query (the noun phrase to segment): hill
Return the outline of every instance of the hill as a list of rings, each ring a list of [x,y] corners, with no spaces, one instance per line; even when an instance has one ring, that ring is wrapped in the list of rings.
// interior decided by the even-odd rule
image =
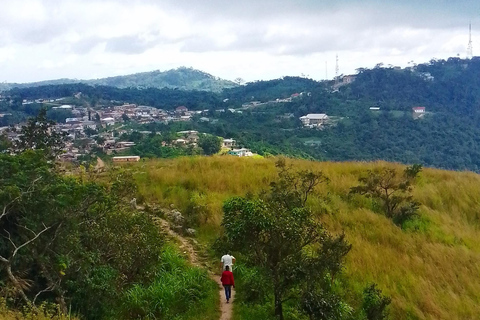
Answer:
[[[225,88],[231,88],[237,86],[234,82],[218,78],[204,72],[190,68],[180,67],[180,68],[168,70],[163,72],[158,70],[149,72],[138,73],[129,75],[119,76],[97,79],[86,80],[70,79],[61,79],[44,81],[29,83],[6,83],[0,84],[0,90],[8,90],[16,87],[20,88],[37,87],[41,86],[80,83],[91,85],[96,85],[109,86],[119,88],[168,88],[186,90],[197,90],[218,92]]]
[[[345,163],[319,162],[292,160],[294,168],[321,170],[329,177],[330,183],[319,189],[319,195],[309,202],[316,215],[329,229],[337,233],[344,232],[353,249],[348,255],[344,278],[349,284],[348,297],[349,301],[358,301],[362,290],[368,283],[376,282],[383,292],[392,298],[391,314],[393,319],[475,319],[480,311],[480,282],[478,275],[480,271],[479,218],[480,205],[476,199],[480,198],[480,175],[466,172],[452,172],[433,169],[424,169],[415,185],[413,192],[414,199],[420,202],[420,219],[399,227],[376,210],[373,202],[362,197],[352,197],[348,195],[350,188],[358,184],[358,178],[370,169],[385,167],[402,170],[404,166],[384,162],[364,163],[351,162]],[[139,187],[139,198],[150,203],[159,203],[165,207],[173,204],[181,210],[189,221],[198,221],[200,225],[198,239],[201,243],[210,244],[221,233],[222,202],[229,197],[237,195],[255,194],[266,188],[275,175],[274,159],[244,159],[224,156],[217,157],[182,158],[173,160],[153,160],[129,166],[133,172]]]
[[[0,127],[23,120],[27,115],[34,115],[37,110],[30,105],[21,105],[22,99],[70,97],[77,92],[83,92],[86,101],[93,101],[106,106],[124,102],[140,104],[170,110],[180,105],[185,105],[191,110],[210,110],[201,115],[213,121],[202,121],[195,117],[188,123],[170,123],[166,126],[153,123],[146,126],[145,130],[163,132],[195,130],[237,140],[237,145],[246,147],[262,155],[286,155],[291,157],[322,160],[346,161],[355,160],[368,161],[381,160],[406,163],[419,163],[425,166],[449,169],[478,171],[480,167],[480,84],[478,76],[480,69],[480,57],[470,59],[450,58],[446,60],[434,60],[406,68],[384,67],[380,65],[370,69],[359,69],[357,76],[345,78],[353,81],[342,81],[334,88],[334,82],[320,82],[298,77],[287,77],[266,81],[258,81],[224,90],[220,93],[201,91],[188,91],[169,89],[159,89],[117,88],[105,86],[91,86],[83,84],[55,85],[11,90],[5,94],[12,100],[0,102],[0,112],[13,113],[0,119]],[[319,128],[308,128],[303,126],[299,118],[310,113],[326,113],[331,119],[326,125]],[[425,111],[422,117],[413,117],[413,107],[423,107]]]

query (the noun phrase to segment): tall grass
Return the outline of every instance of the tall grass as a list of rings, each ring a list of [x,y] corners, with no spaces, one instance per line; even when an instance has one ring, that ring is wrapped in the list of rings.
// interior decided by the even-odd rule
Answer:
[[[136,285],[126,292],[121,317],[125,319],[175,319],[179,320],[196,319],[213,319],[218,317],[217,310],[217,305],[218,289],[216,283],[210,280],[206,271],[196,267],[189,266],[186,262],[174,248],[170,246],[166,246],[161,256],[162,262],[155,279],[150,285]]]
[[[480,207],[480,176],[470,172],[451,172],[433,169],[424,169],[414,188],[413,195],[422,205],[420,209],[421,218],[406,225],[402,230],[381,214],[373,212],[371,201],[362,197],[348,197],[349,188],[358,184],[358,177],[367,170],[382,166],[392,167],[401,172],[405,167],[401,165],[382,162],[363,163],[359,162],[340,163],[291,160],[290,164],[299,169],[322,170],[330,179],[329,183],[318,188],[319,196],[311,199],[309,204],[332,232],[345,232],[353,247],[347,258],[345,275],[351,282],[350,292],[352,304],[357,301],[366,285],[375,281],[384,293],[392,297],[392,314],[394,319],[476,319],[480,313]],[[154,160],[133,165],[141,196],[147,201],[159,203],[166,206],[173,204],[181,210],[185,210],[196,194],[204,194],[211,217],[199,230],[200,240],[210,242],[221,230],[222,204],[225,199],[234,195],[254,194],[265,188],[276,176],[275,159],[252,159],[216,156],[212,157],[183,158],[172,160]]]

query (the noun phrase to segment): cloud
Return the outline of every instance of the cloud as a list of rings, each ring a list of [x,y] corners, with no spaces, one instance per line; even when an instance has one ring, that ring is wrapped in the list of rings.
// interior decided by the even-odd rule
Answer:
[[[468,38],[468,24],[471,19],[473,25],[474,51],[480,35],[480,1],[462,0],[426,0],[420,1],[366,0],[362,1],[344,0],[331,1],[321,0],[254,0],[233,1],[215,0],[204,1],[192,0],[62,0],[3,0],[0,15],[0,66],[7,76],[23,82],[18,70],[32,81],[42,77],[80,77],[109,76],[113,73],[144,71],[151,69],[165,69],[184,65],[203,69],[209,73],[228,76],[229,69],[246,79],[253,80],[264,72],[263,78],[297,73],[322,75],[325,59],[333,62],[336,52],[340,55],[344,72],[350,72],[359,67],[372,66],[377,62],[400,64],[413,60],[447,57],[465,51]]]

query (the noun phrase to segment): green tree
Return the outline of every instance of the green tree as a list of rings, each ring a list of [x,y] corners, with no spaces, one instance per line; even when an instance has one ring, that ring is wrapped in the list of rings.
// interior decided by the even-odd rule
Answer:
[[[135,191],[132,176],[123,172],[113,172],[109,184],[94,183],[84,176],[80,178],[64,177],[57,172],[52,161],[48,161],[43,150],[31,150],[15,155],[0,154],[0,229],[0,280],[13,294],[9,301],[17,305],[35,306],[44,301],[57,303],[65,313],[69,304],[74,312],[82,314],[89,319],[110,317],[121,301],[122,290],[135,283],[147,282],[153,278],[164,239],[149,215],[133,214],[128,202]]]
[[[66,134],[56,131],[54,127],[55,122],[47,119],[46,114],[46,109],[42,108],[37,116],[28,120],[27,125],[23,126],[20,132],[19,140],[14,142],[14,150],[18,153],[28,150],[40,150],[50,159],[54,158],[61,153],[64,146],[64,139]]]
[[[419,203],[414,200],[411,193],[412,189],[412,184],[422,169],[421,165],[416,164],[406,168],[402,175],[392,168],[384,168],[372,170],[368,170],[367,174],[359,178],[360,185],[351,188],[350,193],[355,194],[361,194],[379,201],[386,216],[392,219],[395,223],[400,225],[405,221],[414,217],[418,213]]]
[[[122,119],[124,122],[128,122],[130,121],[130,117],[125,113],[122,114]]]
[[[221,140],[219,137],[212,135],[207,134],[203,134],[199,136],[198,144],[206,155],[211,155],[215,154],[219,152],[221,148]]]
[[[8,138],[5,134],[0,134],[0,153],[1,153],[5,152],[9,150],[11,146],[11,143]]]
[[[388,318],[388,309],[387,309],[391,302],[391,298],[387,297],[383,295],[381,290],[376,287],[376,284],[372,284],[365,289],[363,293],[363,297],[362,310],[367,320],[384,320]]]
[[[273,288],[275,316],[283,320],[283,303],[288,300],[298,299],[298,290],[309,291],[313,288],[309,284],[319,284],[324,278],[334,279],[335,275],[341,272],[343,259],[351,247],[345,240],[343,236],[333,237],[312,214],[311,210],[306,207],[306,201],[317,185],[326,181],[326,177],[320,172],[305,171],[295,172],[285,165],[285,161],[281,160],[276,164],[279,170],[279,179],[272,183],[269,192],[265,191],[257,197],[237,197],[227,200],[224,204],[224,216],[222,224],[225,229],[225,241],[236,251],[244,256],[248,263],[257,267],[270,276],[268,287]]]

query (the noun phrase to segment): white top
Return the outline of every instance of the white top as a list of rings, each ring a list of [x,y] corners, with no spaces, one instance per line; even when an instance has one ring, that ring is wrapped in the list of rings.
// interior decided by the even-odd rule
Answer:
[[[229,266],[230,271],[232,271],[233,259],[236,259],[232,256],[227,254],[221,257],[221,261],[223,264],[223,268],[225,271],[225,267],[228,266]]]

